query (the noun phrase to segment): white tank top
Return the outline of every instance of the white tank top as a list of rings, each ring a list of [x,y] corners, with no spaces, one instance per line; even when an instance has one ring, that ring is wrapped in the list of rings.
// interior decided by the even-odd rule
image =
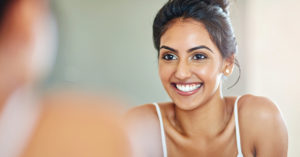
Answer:
[[[237,157],[243,157],[242,151],[241,148],[240,132],[239,128],[238,111],[238,101],[240,97],[241,96],[237,97],[234,106],[234,112],[235,122],[236,138],[238,154]],[[161,138],[162,141],[163,157],[167,157],[167,151],[166,138],[164,128],[161,112],[158,104],[157,103],[153,103],[153,104],[156,108],[157,113],[160,124]]]
[[[29,141],[31,135],[36,126],[39,117],[41,112],[41,107],[38,102],[29,100],[31,97],[19,97],[19,92],[16,92],[8,101],[5,105],[0,116],[0,157],[18,157],[24,150]]]

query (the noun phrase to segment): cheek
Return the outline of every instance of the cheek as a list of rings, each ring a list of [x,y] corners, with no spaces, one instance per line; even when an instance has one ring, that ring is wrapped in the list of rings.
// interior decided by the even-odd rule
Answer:
[[[219,65],[207,63],[207,64],[195,67],[195,69],[194,70],[198,77],[200,77],[201,80],[206,82],[209,83],[207,82],[212,82],[212,81],[214,82],[218,80],[219,79],[220,71]]]
[[[164,82],[169,81],[170,78],[174,70],[174,66],[164,63],[160,62],[159,65],[159,73],[161,81]]]
[[[164,79],[165,81],[166,75],[165,71],[167,71],[165,67],[160,63],[159,64],[159,70],[158,68],[159,72],[159,76],[162,82],[163,82]]]

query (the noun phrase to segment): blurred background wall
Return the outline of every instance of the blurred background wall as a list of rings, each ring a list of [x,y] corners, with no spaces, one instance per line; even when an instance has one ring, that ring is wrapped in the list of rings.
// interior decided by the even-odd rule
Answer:
[[[128,107],[156,101],[168,101],[169,99],[160,82],[157,69],[157,53],[152,44],[152,22],[156,13],[166,1],[162,0],[84,0],[52,0],[53,10],[57,20],[59,35],[59,43],[56,63],[50,78],[45,82],[44,90],[60,87],[67,87],[98,91],[103,91],[126,98],[130,102]],[[241,95],[247,93],[266,96],[278,104],[287,123],[289,134],[289,157],[295,157],[299,156],[300,137],[299,133],[300,107],[297,106],[300,102],[297,94],[300,90],[300,73],[299,49],[300,24],[299,20],[300,14],[300,2],[296,0],[233,0],[231,4],[231,15],[239,46],[238,58],[241,65],[241,79],[236,86],[228,90],[226,88],[234,83],[238,76],[238,70],[235,70],[234,75],[224,81],[224,95]]]
[[[164,1],[158,0],[109,0],[88,0],[84,1],[78,0],[54,0],[54,12],[57,16],[60,38],[58,52],[57,62],[52,75],[48,83],[48,87],[59,86],[75,87],[84,88],[90,90],[100,90],[121,95],[127,98],[131,101],[131,106],[154,101],[162,101],[169,100],[160,83],[157,70],[157,61],[156,57],[157,53],[152,44],[152,21],[156,12],[163,5]]]
[[[245,36],[247,36],[246,40],[247,60],[247,69],[249,74],[247,78],[247,91],[255,94],[267,96],[278,104],[283,114],[287,124],[289,135],[289,157],[297,157],[300,153],[300,122],[300,105],[299,107],[300,101],[299,97],[300,87],[299,80],[300,82],[300,59],[300,39],[300,20],[300,1],[294,0],[249,0],[247,5],[246,28]]]

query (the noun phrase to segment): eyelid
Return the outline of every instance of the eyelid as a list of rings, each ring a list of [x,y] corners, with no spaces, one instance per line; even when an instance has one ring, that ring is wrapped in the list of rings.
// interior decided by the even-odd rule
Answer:
[[[174,54],[174,52],[172,51],[167,50],[163,50],[159,52],[162,54]]]
[[[164,60],[169,61],[178,59],[178,56],[175,54],[171,52],[165,52],[164,54],[163,52],[160,58]],[[176,59],[166,59],[164,58],[168,55],[172,56]]]
[[[192,56],[191,54],[191,59],[194,59],[195,56],[200,55],[205,57],[203,58],[195,59],[196,60],[201,60],[209,58],[208,57],[208,55],[204,53],[198,52],[194,53]]]
[[[208,54],[205,52],[199,51],[201,52],[197,51],[195,52],[193,52],[192,55],[194,56],[198,54],[203,55],[207,57],[208,57]]]
[[[166,52],[162,52],[161,55],[162,56],[169,55],[167,54],[172,55],[173,55],[177,57],[178,57],[174,52],[168,51],[164,51]]]

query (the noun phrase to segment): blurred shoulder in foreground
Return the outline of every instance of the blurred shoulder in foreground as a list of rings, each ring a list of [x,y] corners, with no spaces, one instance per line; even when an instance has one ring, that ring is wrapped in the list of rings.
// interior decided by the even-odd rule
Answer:
[[[70,92],[72,93],[65,93],[53,94],[44,99],[43,103],[45,106],[42,112],[40,120],[38,123],[23,157],[63,157],[67,156],[78,157],[92,157],[96,156],[111,157],[125,157],[129,156],[130,150],[127,138],[119,118],[120,114],[115,111],[121,111],[113,108],[117,106],[116,103],[106,99],[80,93]]]

